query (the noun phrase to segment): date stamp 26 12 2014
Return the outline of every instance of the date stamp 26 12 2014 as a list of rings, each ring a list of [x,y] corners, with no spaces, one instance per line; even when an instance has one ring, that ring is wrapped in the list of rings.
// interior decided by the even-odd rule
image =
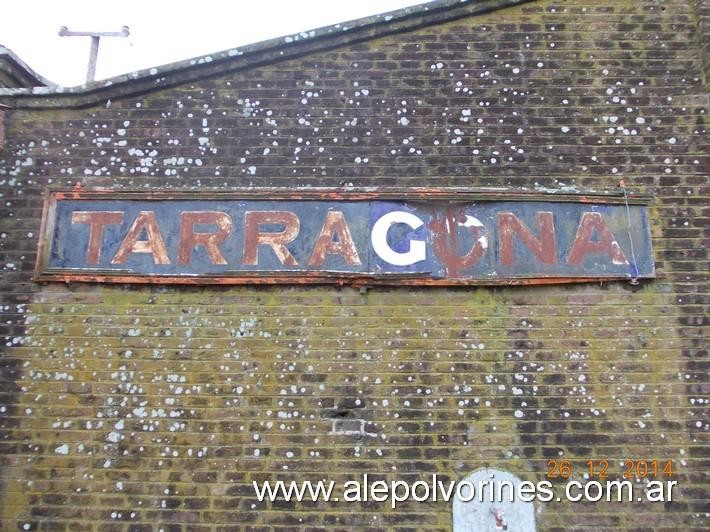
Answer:
[[[609,468],[614,468],[615,460],[604,459],[594,460],[587,460],[582,468],[570,460],[564,459],[560,460],[552,459],[547,461],[546,479],[569,479],[575,472],[580,472],[587,478],[605,479],[616,472]],[[664,478],[669,479],[673,477],[673,460],[668,460],[625,459],[619,462],[620,468],[618,474],[625,479],[637,478],[642,479],[655,479]]]

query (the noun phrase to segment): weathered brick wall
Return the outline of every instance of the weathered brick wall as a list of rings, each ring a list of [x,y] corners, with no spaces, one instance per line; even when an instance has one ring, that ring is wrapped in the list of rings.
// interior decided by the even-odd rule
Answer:
[[[0,150],[2,150],[4,146],[4,135],[5,137],[4,128],[4,122],[5,112],[6,110],[4,106],[0,106]]]
[[[537,503],[538,529],[700,529],[707,526],[707,295],[708,159],[700,13],[707,8],[696,0],[552,1],[545,0],[325,51],[84,108],[12,109],[6,115],[6,147],[0,152],[2,333],[6,336],[2,359],[0,516],[3,529],[94,530],[220,530],[254,527],[450,529],[451,504],[402,502],[394,512],[386,503],[257,503],[252,480],[349,479],[367,473],[389,479],[460,478],[488,463],[531,481],[543,480],[549,458],[573,460],[577,479],[587,459],[610,459],[610,476],[619,476],[624,458],[673,460],[678,487],[673,504]],[[31,282],[44,186],[83,184],[117,189],[224,188],[245,186],[448,185],[611,190],[622,178],[632,190],[656,196],[651,208],[657,267],[664,276],[637,289],[625,283],[555,287],[450,289],[339,289],[332,287],[226,287],[204,288],[38,284]]]
[[[710,4],[705,0],[696,0],[695,12],[697,19],[697,34],[701,49],[703,74],[704,83],[706,88],[710,82]]]

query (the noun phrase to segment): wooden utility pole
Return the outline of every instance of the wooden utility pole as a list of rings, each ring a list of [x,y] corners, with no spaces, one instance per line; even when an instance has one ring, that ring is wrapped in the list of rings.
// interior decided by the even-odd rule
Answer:
[[[90,82],[95,79],[95,75],[98,52],[100,37],[125,37],[129,36],[129,26],[123,26],[121,31],[117,32],[91,32],[71,31],[65,26],[61,26],[59,32],[59,36],[66,36],[70,37],[75,36],[86,36],[91,37],[91,44],[89,60],[86,79],[86,82]]]

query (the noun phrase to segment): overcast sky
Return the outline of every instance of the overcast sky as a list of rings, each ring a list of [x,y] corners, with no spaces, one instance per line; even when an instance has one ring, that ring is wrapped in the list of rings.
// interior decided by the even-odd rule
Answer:
[[[424,0],[202,0],[188,3],[165,0],[122,0],[115,2],[92,0],[6,0],[0,15],[0,44],[9,48],[36,72],[53,82],[67,86],[82,84],[86,76],[90,39],[86,37],[58,37],[58,30],[63,25],[74,31],[119,31],[124,24],[130,27],[130,36],[126,38],[101,38],[96,78],[101,79],[285,35],[423,3]]]

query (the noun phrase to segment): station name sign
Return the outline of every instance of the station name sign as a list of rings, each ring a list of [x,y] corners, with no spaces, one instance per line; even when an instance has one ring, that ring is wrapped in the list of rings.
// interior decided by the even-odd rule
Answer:
[[[655,275],[647,208],[644,198],[606,195],[571,195],[437,189],[376,190],[286,189],[252,189],[234,192],[188,192],[54,191],[47,193],[35,279],[48,280],[134,283],[232,284],[315,283],[416,285],[478,285],[556,283],[611,279],[651,278]]]

